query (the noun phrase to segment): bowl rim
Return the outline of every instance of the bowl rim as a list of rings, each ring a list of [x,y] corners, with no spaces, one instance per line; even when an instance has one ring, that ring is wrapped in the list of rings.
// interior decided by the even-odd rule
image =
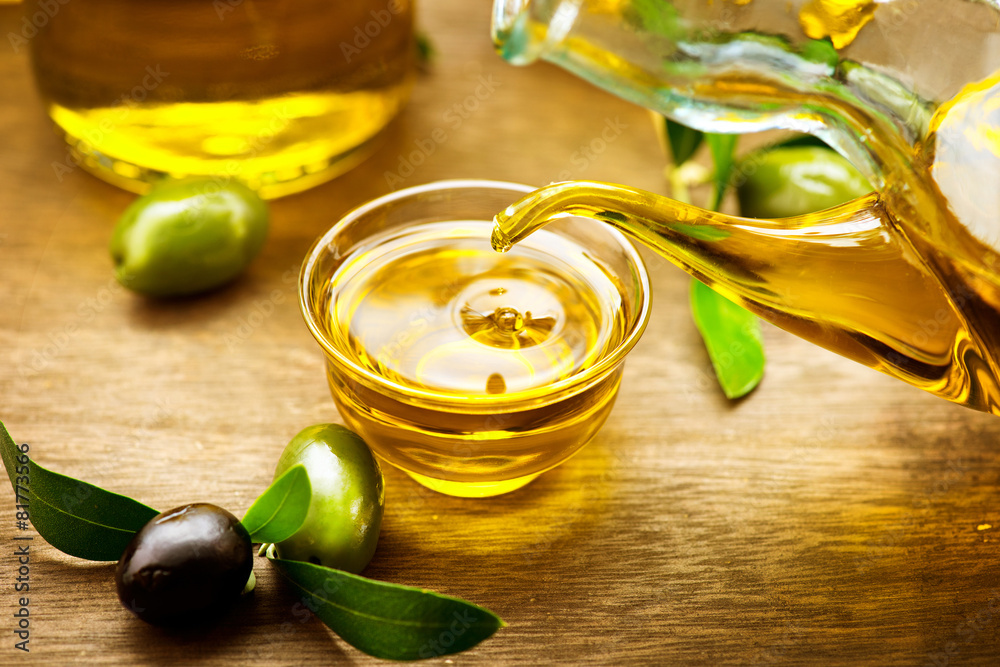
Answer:
[[[633,327],[611,352],[583,371],[548,385],[542,394],[537,387],[504,394],[460,395],[415,388],[392,381],[356,364],[332,344],[309,304],[316,265],[336,236],[355,220],[387,204],[424,193],[458,189],[489,188],[525,195],[537,189],[527,185],[490,179],[450,179],[435,181],[391,192],[356,207],[343,214],[334,225],[314,241],[301,264],[298,283],[300,309],[311,334],[325,352],[328,361],[335,360],[340,368],[365,381],[370,385],[391,390],[396,398],[403,396],[415,402],[467,408],[476,407],[513,406],[520,403],[529,403],[538,407],[573,395],[590,387],[620,366],[625,357],[638,341],[648,324],[651,308],[651,287],[647,268],[634,244],[620,230],[599,221],[580,217],[582,224],[598,225],[615,239],[628,258],[640,283],[641,303]]]

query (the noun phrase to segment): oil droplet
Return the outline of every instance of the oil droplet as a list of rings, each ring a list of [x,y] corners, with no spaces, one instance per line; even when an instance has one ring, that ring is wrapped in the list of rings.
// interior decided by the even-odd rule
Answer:
[[[500,296],[506,293],[508,291],[502,287],[497,287],[497,288],[490,290],[489,293],[492,296]]]
[[[480,343],[503,349],[516,349],[536,345],[545,341],[557,324],[557,318],[552,316],[533,318],[530,310],[523,313],[514,308],[507,306],[496,308],[492,313],[485,315],[465,303],[460,312],[463,329],[471,336]]]
[[[496,310],[492,316],[495,323],[496,329],[502,333],[514,334],[518,333],[524,328],[525,318],[516,309],[508,307],[501,307]]]
[[[493,395],[502,394],[506,392],[506,384],[502,375],[498,373],[493,373],[488,378],[486,384],[486,393]]]
[[[866,24],[872,20],[877,4],[875,0],[810,0],[801,7],[799,14],[799,22],[807,36],[814,39],[830,38],[835,48],[840,49],[850,44]]]
[[[507,253],[514,245],[500,227],[498,223],[494,220],[495,224],[491,234],[491,246],[493,250],[499,253]]]
[[[977,526],[977,531],[983,531],[988,530],[992,528],[992,524],[986,523],[984,523]]]

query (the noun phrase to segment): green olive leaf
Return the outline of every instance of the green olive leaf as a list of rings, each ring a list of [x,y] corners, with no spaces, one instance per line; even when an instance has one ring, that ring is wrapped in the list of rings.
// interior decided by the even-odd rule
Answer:
[[[751,156],[760,152],[776,148],[805,147],[812,146],[816,147],[831,148],[824,141],[815,135],[803,134],[797,134],[752,152]]]
[[[432,61],[437,55],[437,51],[427,33],[422,31],[417,31],[415,35],[415,42],[417,53],[418,63],[421,65],[426,65]]]
[[[256,543],[270,543],[283,541],[295,534],[305,521],[309,508],[312,492],[310,480],[304,465],[298,464],[291,467],[268,487],[255,501],[247,511],[241,522],[250,535],[252,541]]]
[[[739,135],[731,134],[720,134],[710,133],[705,135],[706,143],[709,147],[713,159],[714,167],[713,177],[714,183],[714,190],[711,209],[718,211],[729,184],[732,171],[735,164],[735,151]]]
[[[632,0],[626,7],[624,11],[625,18],[643,32],[675,42],[683,39],[687,32],[677,9],[670,4],[659,0]]]
[[[744,396],[758,385],[763,375],[765,360],[759,321],[756,316],[716,292],[696,279],[692,280],[690,298],[692,314],[697,327],[702,335],[718,380],[727,398],[732,399]]]
[[[666,139],[671,158],[675,167],[679,167],[689,160],[696,152],[703,141],[705,135],[700,131],[689,127],[668,118],[664,117]]]
[[[673,229],[680,233],[693,239],[710,242],[714,242],[723,240],[731,236],[731,232],[725,229],[703,225],[673,224]]]
[[[829,75],[832,75],[836,69],[840,61],[839,55],[831,40],[828,37],[823,39],[814,39],[806,41],[800,48],[800,53],[803,58],[808,61],[821,64],[825,64],[829,69]]]
[[[286,579],[303,594],[303,603],[330,628],[355,648],[375,657],[396,660],[413,660],[431,658],[464,651],[493,635],[505,623],[489,610],[460,599],[417,588],[377,581],[314,564],[276,558],[269,550],[268,557]]]
[[[755,316],[693,279],[691,291],[691,306],[693,316],[707,348],[718,380],[726,396],[731,399],[745,395],[758,384],[763,375],[764,359],[759,322]],[[736,161],[735,154],[739,136],[732,134],[702,133],[665,118],[668,142],[676,165],[691,157],[703,140],[708,145],[714,164],[712,210],[718,210],[731,180]],[[727,234],[685,225],[684,232],[698,239],[711,242],[724,239]],[[735,349],[746,355],[736,359]]]
[[[155,510],[126,496],[109,492],[94,485],[50,471],[30,459],[24,449],[18,448],[2,423],[0,423],[0,451],[18,503],[26,508],[34,528],[50,545],[72,556],[95,561],[117,561],[136,532],[159,513]]]

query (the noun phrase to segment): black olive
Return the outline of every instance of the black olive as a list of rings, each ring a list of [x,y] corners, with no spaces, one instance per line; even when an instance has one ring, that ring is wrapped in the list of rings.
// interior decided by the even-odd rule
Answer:
[[[118,563],[116,571],[117,592],[122,604],[142,620],[156,625],[181,625],[199,621],[217,613],[237,600],[252,572],[252,545],[248,532],[231,513],[215,505],[201,503],[183,506],[157,515],[135,534]]]

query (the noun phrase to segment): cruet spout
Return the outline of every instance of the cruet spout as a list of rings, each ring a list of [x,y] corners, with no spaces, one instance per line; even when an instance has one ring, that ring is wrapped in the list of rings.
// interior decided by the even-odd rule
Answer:
[[[1000,413],[996,363],[984,350],[989,350],[971,326],[966,308],[977,310],[972,293],[960,299],[945,287],[894,225],[879,196],[873,194],[821,212],[775,220],[740,218],[702,209],[639,189],[599,182],[563,182],[535,190],[496,215],[492,242],[494,249],[503,252],[551,220],[566,217],[588,217],[610,224],[769,322],[821,346],[948,399],[983,410]]]

